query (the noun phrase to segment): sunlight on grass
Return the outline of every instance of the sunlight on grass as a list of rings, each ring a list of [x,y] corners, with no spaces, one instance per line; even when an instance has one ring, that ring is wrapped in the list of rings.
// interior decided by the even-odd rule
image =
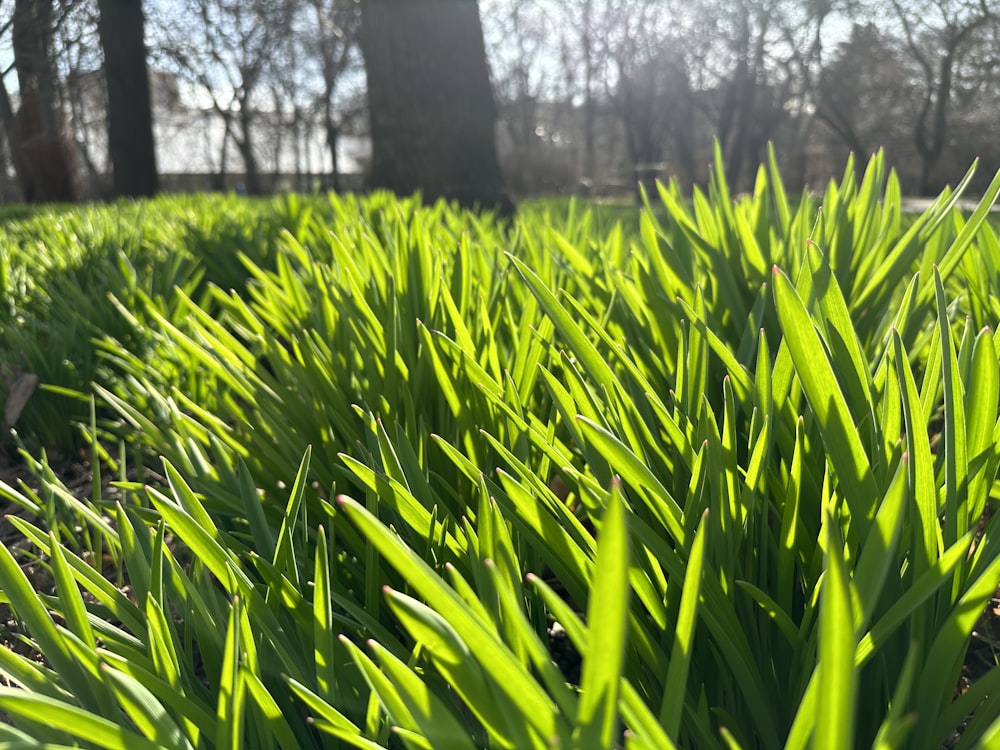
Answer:
[[[537,203],[512,224],[386,195],[247,201],[190,197],[9,221],[1,271],[9,300],[0,329],[8,369],[38,374],[44,391],[28,400],[16,427],[35,483],[0,488],[24,513],[9,520],[26,543],[0,552],[0,591],[19,628],[0,652],[2,738],[28,746],[185,747],[922,747],[942,744],[961,725],[963,748],[998,735],[996,667],[956,693],[973,630],[1000,582],[1000,536],[988,514],[1000,464],[1000,380],[994,331],[999,314],[1000,243],[987,219],[1000,179],[971,213],[955,207],[965,183],[904,221],[896,178],[877,155],[857,182],[853,166],[819,198],[788,199],[772,155],[750,194],[732,200],[718,159],[709,190],[684,197],[676,184],[663,185],[637,209]],[[42,447],[70,453],[92,445],[94,490],[65,487]]]

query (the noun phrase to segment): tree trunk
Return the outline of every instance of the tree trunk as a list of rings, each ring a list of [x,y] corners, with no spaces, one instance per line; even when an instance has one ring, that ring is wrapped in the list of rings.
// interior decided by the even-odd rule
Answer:
[[[953,49],[949,48],[940,61],[938,82],[932,94],[928,92],[918,120],[915,137],[916,147],[921,160],[920,194],[927,196],[935,195],[940,189],[934,186],[933,171],[944,149],[946,133],[948,129],[947,112],[952,94],[953,68],[955,63]]]
[[[325,119],[326,144],[330,154],[331,160],[331,164],[329,188],[338,193],[342,190],[338,151],[339,137],[339,129],[331,114],[329,105]]]
[[[373,149],[372,185],[405,194],[421,190],[426,200],[450,199],[466,207],[496,208],[506,214],[513,210],[498,164],[495,139],[497,111],[490,84],[477,0],[362,0],[361,45],[367,73],[371,132]]]
[[[247,102],[243,102],[239,114],[239,122],[242,135],[233,139],[244,163],[245,171],[245,179],[244,186],[247,193],[251,195],[261,195],[263,191],[258,163],[252,138],[253,130],[253,119]]]
[[[103,52],[108,94],[109,151],[113,167],[115,195],[132,197],[151,196],[157,192],[158,180],[152,118],[151,97],[144,40],[144,20],[141,0],[97,0],[100,13],[99,32]]]
[[[214,175],[213,184],[213,189],[219,191],[225,191],[228,174],[228,146],[230,141],[233,137],[231,120],[232,116],[228,114],[224,114],[224,119],[225,127],[220,148],[219,165],[218,172]]]
[[[719,138],[723,152],[726,178],[732,190],[741,190],[750,130],[753,126],[752,119],[756,82],[756,70],[750,61],[753,54],[750,9],[743,3],[740,8],[738,49],[739,55],[733,77],[728,85],[727,98],[723,105],[723,116],[719,131]]]
[[[326,188],[338,193],[342,188],[338,153],[339,135],[339,126],[334,116],[333,99],[334,77],[327,74],[325,83],[324,102],[324,128],[327,148],[331,159],[331,169],[327,180]]]
[[[584,62],[584,100],[583,104],[584,116],[584,160],[583,164],[584,178],[592,187],[595,181],[595,117],[594,96],[593,25],[593,5],[592,0],[586,0],[584,6],[583,29],[581,40],[582,51]]]
[[[20,89],[20,103],[11,138],[11,155],[26,202],[73,201],[78,199],[79,188],[73,156],[72,142],[62,131],[62,117],[57,101],[58,86],[52,58],[52,0],[15,0],[13,20],[13,51]]]

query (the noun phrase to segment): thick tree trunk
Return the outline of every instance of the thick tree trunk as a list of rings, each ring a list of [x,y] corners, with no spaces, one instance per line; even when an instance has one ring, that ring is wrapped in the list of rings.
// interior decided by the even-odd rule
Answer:
[[[56,135],[61,124],[56,112],[57,108],[55,98],[56,84],[52,61],[53,9],[51,0],[15,0],[13,20],[13,49],[20,92],[30,91],[29,97],[39,96],[36,105],[38,125],[37,132],[50,136]]]
[[[141,0],[97,0],[100,13],[99,32],[103,50],[109,109],[108,118],[110,156],[113,166],[115,195],[132,197],[149,196],[157,192],[158,180],[152,120],[151,99],[144,34],[144,20]]]
[[[362,0],[361,42],[368,79],[368,92],[373,149],[372,182],[375,187],[390,189],[405,195],[420,190],[427,200],[448,199],[467,207],[497,208],[506,214],[513,210],[497,161],[495,130],[497,111],[489,80],[479,9],[476,0]]]
[[[52,59],[52,0],[16,0],[13,19],[13,49],[20,90],[20,102],[10,140],[12,158],[26,202],[73,201],[78,200],[79,188],[73,153],[72,141],[62,131],[63,119],[57,101],[58,86]]]

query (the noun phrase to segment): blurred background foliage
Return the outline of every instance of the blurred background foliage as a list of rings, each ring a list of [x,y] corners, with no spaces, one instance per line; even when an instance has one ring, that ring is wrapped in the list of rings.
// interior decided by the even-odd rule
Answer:
[[[861,163],[881,147],[899,175],[903,195],[932,195],[958,180],[974,157],[985,164],[972,188],[981,191],[1000,162],[1000,150],[990,132],[1000,110],[1000,70],[994,60],[1000,26],[1000,4],[992,0],[696,0],[427,0],[406,4],[407,19],[389,0],[156,0],[124,4],[22,0],[1,6],[0,49],[12,63],[0,78],[0,124],[6,137],[0,172],[0,194],[14,200],[59,200],[193,190],[273,191],[380,187],[459,199],[470,191],[499,196],[495,162],[512,197],[564,194],[632,197],[636,182],[676,176],[685,190],[707,183],[714,138],[722,147],[727,178],[734,193],[752,189],[754,171],[772,140],[788,184],[821,190],[852,151]],[[383,52],[406,44],[405,56],[421,64],[397,67]],[[470,175],[458,178],[448,172],[473,163]],[[119,4],[133,8],[129,15],[116,14]]]

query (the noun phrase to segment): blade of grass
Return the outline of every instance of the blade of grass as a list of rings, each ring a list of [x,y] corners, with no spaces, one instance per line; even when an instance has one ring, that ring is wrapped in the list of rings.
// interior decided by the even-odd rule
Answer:
[[[866,538],[876,510],[875,499],[880,496],[871,471],[871,466],[842,391],[809,315],[795,289],[784,274],[775,266],[773,287],[779,320],[800,381],[816,416],[828,454],[843,488],[843,495],[851,510],[853,520],[852,529],[857,535],[857,540],[862,542]]]
[[[232,750],[242,750],[244,738],[245,686],[240,677],[240,642],[239,609],[241,605],[239,598],[234,596],[230,610],[223,655],[222,666],[218,679],[218,698],[216,712],[217,725],[216,730],[216,747]]]
[[[587,609],[588,642],[583,661],[581,681],[581,694],[573,737],[574,746],[581,748],[608,748],[617,743],[618,699],[625,657],[630,587],[628,582],[629,548],[626,514],[619,481],[613,481],[600,528],[595,564],[597,573]]]
[[[509,652],[485,624],[479,622],[454,591],[412,550],[406,546],[362,506],[348,497],[342,495],[337,498],[339,506],[347,516],[379,551],[384,560],[406,576],[409,584],[454,631],[459,632],[470,650],[477,654],[489,654],[491,659],[484,665],[489,671],[493,684],[500,688],[542,737],[551,737],[563,735],[566,730],[556,719],[555,707],[522,666],[510,658]],[[413,621],[419,625],[419,617]]]
[[[394,688],[412,720],[414,725],[432,748],[475,748],[466,728],[442,700],[404,663],[379,644],[373,641],[369,645],[387,678],[387,682]]]
[[[824,512],[824,523],[826,538],[825,571],[821,592],[819,650],[819,692],[823,697],[823,706],[817,715],[813,745],[819,750],[848,750],[854,746],[854,727],[856,719],[856,680],[853,659],[855,649],[854,622],[850,580],[843,554],[843,543],[830,513],[827,508]]]
[[[111,668],[105,664],[101,667],[118,701],[137,728],[150,740],[163,747],[193,750],[192,741],[197,741],[197,736],[188,738],[153,693],[138,681],[126,674]]]
[[[94,693],[92,680],[85,669],[74,658],[71,650],[64,641],[51,616],[31,583],[6,546],[0,543],[0,588],[6,595],[15,614],[22,621],[37,644],[40,651],[59,675],[71,692],[77,695],[86,708],[96,708],[98,696]]]
[[[48,726],[57,726],[82,740],[110,750],[159,750],[163,745],[152,741],[107,719],[92,714],[78,707],[44,696],[27,693],[21,689],[0,688],[0,708],[9,713]]]
[[[678,738],[684,706],[700,599],[701,582],[705,566],[705,551],[708,526],[706,522],[708,514],[707,509],[703,515],[699,530],[695,533],[687,564],[671,652],[670,664],[663,687],[663,699],[660,710],[660,722],[668,737]]]

